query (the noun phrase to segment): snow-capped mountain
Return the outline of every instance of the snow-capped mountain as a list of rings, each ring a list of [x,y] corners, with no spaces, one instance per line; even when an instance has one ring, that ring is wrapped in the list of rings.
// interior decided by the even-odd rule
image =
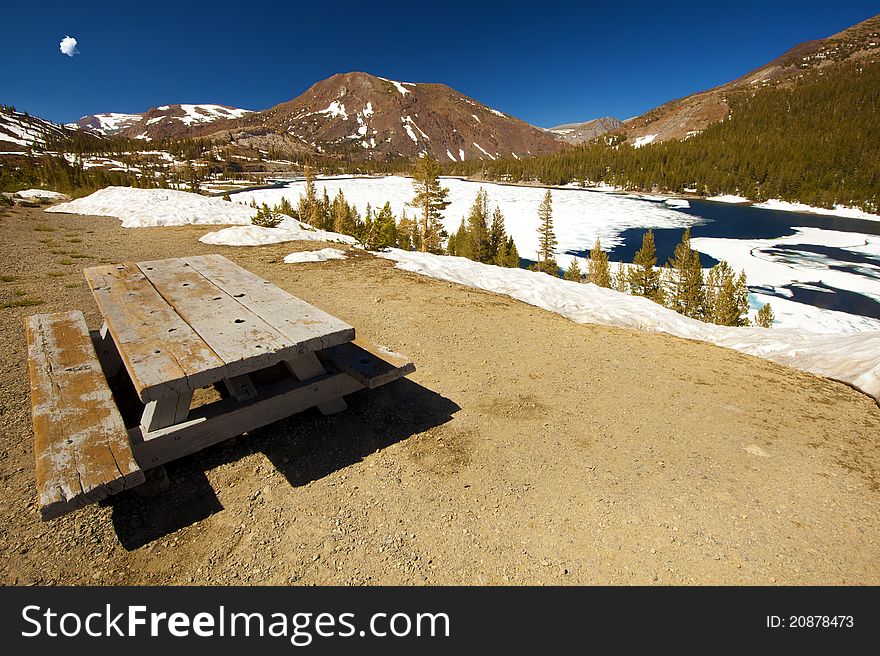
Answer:
[[[618,129],[623,126],[623,122],[616,118],[612,117],[602,117],[585,122],[566,124],[547,129],[554,137],[574,145],[588,142],[597,137],[608,132]]]
[[[30,148],[37,148],[45,146],[48,137],[62,137],[70,133],[65,127],[46,120],[15,111],[10,108],[2,107],[0,111],[0,152],[7,153],[25,152]]]
[[[412,158],[424,153],[432,155],[442,162],[509,157],[524,157],[558,151],[564,145],[545,131],[485,105],[441,84],[399,82],[359,72],[336,75],[317,83],[294,99],[265,110],[203,124],[161,119],[159,114],[147,113],[141,121],[122,130],[125,136],[134,137],[166,135],[211,136],[242,146],[291,155],[309,153],[341,156],[350,159],[377,159]]]
[[[156,107],[140,114],[106,113],[84,116],[69,127],[78,127],[97,134],[106,135],[122,134],[134,138],[148,139],[178,136],[188,132],[191,126],[215,122],[219,120],[239,118],[252,111],[216,104],[176,104]]]
[[[729,112],[728,97],[736,93],[754,93],[764,88],[781,85],[794,85],[810,71],[817,70],[824,74],[833,71],[837,65],[856,62],[867,64],[880,60],[880,14],[829,37],[799,44],[781,56],[737,79],[709,90],[671,101],[625,122],[624,131],[631,143],[637,146],[673,139],[685,139],[726,118]]]

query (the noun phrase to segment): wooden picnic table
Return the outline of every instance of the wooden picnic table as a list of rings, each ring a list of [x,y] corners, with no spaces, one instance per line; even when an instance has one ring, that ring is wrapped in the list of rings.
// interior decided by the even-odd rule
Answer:
[[[39,487],[44,519],[144,481],[141,472],[314,406],[326,415],[346,409],[345,395],[364,388],[374,388],[413,372],[415,367],[405,356],[356,338],[354,327],[303,301],[217,254],[92,267],[84,272],[104,320],[102,328],[90,336],[79,312],[32,316],[27,320]],[[122,421],[104,380],[124,371],[144,408],[138,425],[118,435]],[[192,408],[194,391],[212,386],[224,391],[221,399]],[[58,419],[65,416],[77,419],[77,439],[68,439]],[[83,394],[54,394],[61,389],[83,390]],[[93,350],[82,345],[81,335],[92,342]],[[276,372],[263,383],[267,371]]]

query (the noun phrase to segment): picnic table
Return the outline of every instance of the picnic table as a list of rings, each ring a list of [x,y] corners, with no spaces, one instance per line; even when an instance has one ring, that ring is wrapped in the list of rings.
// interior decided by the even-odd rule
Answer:
[[[303,301],[217,254],[93,267],[84,272],[104,321],[100,330],[89,332],[79,311],[26,318],[37,465],[38,502],[44,520],[144,482],[144,471],[315,406],[325,415],[346,409],[345,395],[366,388],[374,388],[411,373],[416,367],[404,356],[356,338],[354,327]],[[137,424],[127,427],[107,380],[121,375],[127,376],[142,408]],[[214,387],[222,394],[212,402],[193,407],[194,392]]]

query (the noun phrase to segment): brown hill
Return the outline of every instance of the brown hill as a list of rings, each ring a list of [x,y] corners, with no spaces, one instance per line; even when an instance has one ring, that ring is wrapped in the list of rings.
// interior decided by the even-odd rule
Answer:
[[[859,61],[872,62],[880,60],[880,14],[827,38],[799,44],[781,56],[741,77],[712,89],[671,101],[625,122],[623,132],[631,142],[647,143],[686,138],[725,118],[728,113],[727,97],[732,93],[747,92],[775,85],[794,85],[811,70],[827,71],[842,63]]]
[[[209,136],[234,142],[241,146],[285,154],[315,153],[344,156],[353,160],[409,158],[428,153],[443,162],[504,157],[522,157],[555,152],[564,146],[553,135],[476,101],[443,84],[403,83],[359,72],[335,75],[314,85],[296,98],[263,111],[245,114],[239,118],[186,126],[184,132],[190,136]],[[157,136],[170,122],[157,120],[148,136]],[[137,137],[142,133],[140,123],[122,130],[126,136]],[[167,136],[181,136],[176,132]]]

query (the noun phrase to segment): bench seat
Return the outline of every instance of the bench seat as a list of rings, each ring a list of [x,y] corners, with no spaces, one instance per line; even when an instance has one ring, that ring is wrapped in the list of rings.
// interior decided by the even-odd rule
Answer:
[[[74,312],[37,315],[25,318],[35,443],[37,495],[40,514],[43,520],[51,519],[144,482],[144,473],[134,460],[127,432],[103,372],[82,313]]]
[[[378,345],[373,344],[366,340],[358,338],[353,341],[328,348],[317,352],[318,358],[324,363],[348,375],[368,389],[373,389],[398,379],[415,371],[415,364],[405,356]]]

